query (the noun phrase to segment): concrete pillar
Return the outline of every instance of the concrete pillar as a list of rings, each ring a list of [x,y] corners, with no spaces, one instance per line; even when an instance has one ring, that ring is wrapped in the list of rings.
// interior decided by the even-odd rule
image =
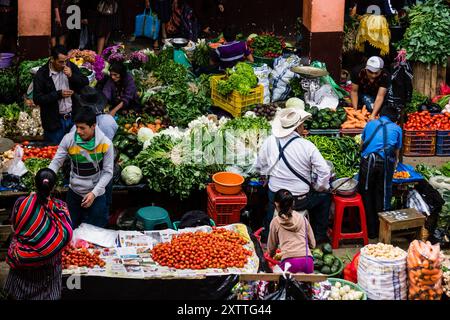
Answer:
[[[302,30],[303,38],[303,55],[308,57],[312,60],[318,60],[326,63],[328,71],[335,80],[339,80],[341,68],[342,60],[343,32],[344,28],[345,0],[303,0],[303,26]]]
[[[51,0],[18,0],[18,40],[20,53],[23,59],[36,59],[49,56],[49,42],[51,34]]]

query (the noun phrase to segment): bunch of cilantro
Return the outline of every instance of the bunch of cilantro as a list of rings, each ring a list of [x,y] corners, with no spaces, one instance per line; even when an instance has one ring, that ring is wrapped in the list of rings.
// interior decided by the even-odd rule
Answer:
[[[252,89],[258,85],[258,79],[255,74],[253,68],[249,65],[245,63],[239,63],[232,69],[227,69],[227,75],[224,80],[220,80],[217,87],[219,94],[226,96],[235,90],[236,91],[243,95],[248,95]]]

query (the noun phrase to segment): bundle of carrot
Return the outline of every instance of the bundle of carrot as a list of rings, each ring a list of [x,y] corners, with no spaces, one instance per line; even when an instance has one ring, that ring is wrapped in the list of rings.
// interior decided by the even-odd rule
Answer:
[[[356,110],[352,107],[348,107],[344,108],[347,115],[347,121],[342,124],[341,128],[344,129],[363,129],[366,125],[369,120],[370,112],[368,112],[366,107],[365,106],[360,110]]]
[[[408,250],[407,263],[409,283],[409,300],[440,300],[443,291],[442,286],[442,277],[443,273],[441,269],[441,263],[440,248],[439,244],[433,245],[428,241],[426,243],[415,239],[410,245]]]

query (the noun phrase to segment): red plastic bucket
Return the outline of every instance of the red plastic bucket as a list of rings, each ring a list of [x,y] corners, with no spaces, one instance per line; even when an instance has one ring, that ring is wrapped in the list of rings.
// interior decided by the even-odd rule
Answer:
[[[7,68],[11,66],[13,58],[14,58],[15,54],[13,53],[0,53],[0,69]]]

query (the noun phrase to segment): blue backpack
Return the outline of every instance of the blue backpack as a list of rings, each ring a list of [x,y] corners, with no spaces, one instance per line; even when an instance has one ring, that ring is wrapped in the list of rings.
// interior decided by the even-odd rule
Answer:
[[[147,8],[143,14],[136,16],[135,31],[135,37],[144,37],[156,40],[159,38],[160,25],[160,21],[156,14],[152,14],[151,8],[147,14]]]

